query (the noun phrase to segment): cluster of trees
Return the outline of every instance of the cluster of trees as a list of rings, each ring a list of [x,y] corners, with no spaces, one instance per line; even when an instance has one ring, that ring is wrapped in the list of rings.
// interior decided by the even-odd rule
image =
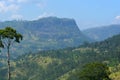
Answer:
[[[99,62],[92,62],[94,63],[90,63],[86,64],[80,72],[79,75],[79,79],[82,80],[111,80],[109,77],[110,72],[108,67],[104,64]]]

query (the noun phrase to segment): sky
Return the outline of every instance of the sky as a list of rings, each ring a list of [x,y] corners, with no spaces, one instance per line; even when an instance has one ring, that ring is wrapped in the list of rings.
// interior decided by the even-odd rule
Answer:
[[[74,19],[81,30],[93,27],[97,27],[102,26],[114,24],[120,24],[120,0],[0,0],[0,21],[18,20],[36,20],[40,18],[52,16],[55,16],[59,18],[70,18]]]

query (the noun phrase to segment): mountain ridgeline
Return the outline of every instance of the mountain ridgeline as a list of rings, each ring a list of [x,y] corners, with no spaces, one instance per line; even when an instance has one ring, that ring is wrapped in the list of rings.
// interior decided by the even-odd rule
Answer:
[[[59,18],[53,17],[49,17],[47,18],[43,18],[38,20],[30,21],[11,21],[1,22],[0,24],[1,24],[0,28],[5,28],[2,26],[12,26],[18,31],[23,34],[24,38],[20,45],[16,44],[12,49],[11,47],[11,53],[15,51],[18,51],[13,54],[10,56],[18,57],[11,60],[11,79],[14,80],[84,80],[79,78],[79,74],[83,68],[85,64],[93,62],[100,62],[106,64],[110,69],[110,73],[112,73],[108,76],[113,80],[120,80],[120,52],[120,36],[119,32],[115,34],[119,34],[105,40],[98,42],[90,43],[85,42],[85,41],[92,41],[92,40],[85,36],[78,28],[78,27],[73,19]],[[7,69],[6,58],[0,58],[0,80],[7,80]],[[22,54],[26,52],[30,54]],[[107,35],[106,35],[106,39],[109,36]],[[82,44],[83,42],[86,43]],[[103,32],[99,33],[102,34],[102,33]],[[0,57],[2,57],[1,54]]]
[[[18,52],[15,52],[20,54],[14,54],[14,56],[15,56],[25,53],[31,52],[35,52],[43,50],[58,49],[62,48],[71,47],[77,46],[82,44],[83,42],[88,41],[88,42],[92,40],[90,39],[83,34],[79,29],[74,19],[61,18],[53,17],[48,17],[46,18],[42,18],[38,20],[30,21],[10,21],[0,22],[0,28],[3,28],[7,26],[10,26],[14,28],[19,32],[22,33],[24,38],[20,45],[17,48],[17,45],[14,46],[14,48],[12,48],[13,52],[16,51]]]
[[[115,25],[106,26],[93,28],[88,29],[81,31],[86,35],[90,37],[90,38],[96,40],[97,41],[101,41],[113,36],[119,34],[120,32],[120,24],[115,24],[117,25],[113,24]]]

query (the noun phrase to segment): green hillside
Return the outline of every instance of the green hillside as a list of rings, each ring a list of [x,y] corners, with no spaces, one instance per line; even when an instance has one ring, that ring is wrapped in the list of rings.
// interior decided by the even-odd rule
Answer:
[[[114,75],[117,74],[119,75],[119,70],[118,69],[115,73],[114,69],[116,69],[115,65],[118,65],[120,62],[120,41],[120,35],[117,35],[113,37],[101,42],[91,43],[92,44],[84,43],[86,44],[79,46],[81,47],[74,48],[70,48],[55,50],[41,51],[35,54],[34,53],[26,54],[23,55],[17,58],[16,60],[12,61],[11,60],[12,66],[12,73],[11,71],[12,76],[12,80],[79,80],[78,77],[80,75],[76,75],[82,68],[86,63],[98,61],[98,62],[102,62],[106,64],[110,67],[112,75],[111,73],[110,77],[113,78],[114,78]],[[7,70],[5,66],[2,66],[0,69],[0,80],[5,80]],[[112,79],[114,80],[118,80],[119,79]]]
[[[120,25],[118,24],[114,25],[116,24],[107,26],[100,27],[92,28],[81,31],[86,35],[92,39],[96,40],[97,41],[101,41],[113,36],[116,35],[120,33]]]
[[[48,17],[46,18],[42,18],[38,20],[28,21],[10,21],[0,22],[0,28],[3,28],[7,26],[10,26],[14,28],[24,36],[23,40],[19,46],[17,45],[19,44],[15,45],[12,49],[12,52],[16,52],[11,54],[13,54],[13,57],[15,57],[22,54],[32,52],[37,52],[42,50],[46,50],[57,49],[69,47],[74,47],[79,45],[86,41],[91,41],[91,39],[90,39],[83,34],[79,29],[74,19],[62,18],[52,17]],[[20,54],[15,54],[18,53]]]

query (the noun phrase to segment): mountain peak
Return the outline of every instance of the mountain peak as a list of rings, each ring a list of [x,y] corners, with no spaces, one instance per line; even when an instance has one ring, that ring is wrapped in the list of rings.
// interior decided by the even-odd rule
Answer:
[[[73,20],[75,19],[65,18],[61,18],[53,16],[48,16],[50,17],[44,17],[37,20],[45,19],[58,20],[59,19],[60,20],[64,20],[62,19],[67,20]]]
[[[2,22],[0,23],[1,27],[0,28],[4,28],[6,26],[11,26],[21,33],[23,34],[24,38],[24,39],[21,44],[21,48],[20,52],[19,51],[19,49],[15,51],[18,51],[17,53],[24,53],[30,52],[32,49],[32,52],[36,52],[40,50],[44,50],[57,49],[69,47],[73,47],[78,46],[84,42],[87,41],[91,40],[83,34],[82,33],[79,29],[74,19],[65,18],[49,17],[45,17],[47,18],[42,18],[38,20],[30,21],[16,21]],[[27,50],[29,51],[26,51]],[[21,52],[22,51],[24,52]]]

